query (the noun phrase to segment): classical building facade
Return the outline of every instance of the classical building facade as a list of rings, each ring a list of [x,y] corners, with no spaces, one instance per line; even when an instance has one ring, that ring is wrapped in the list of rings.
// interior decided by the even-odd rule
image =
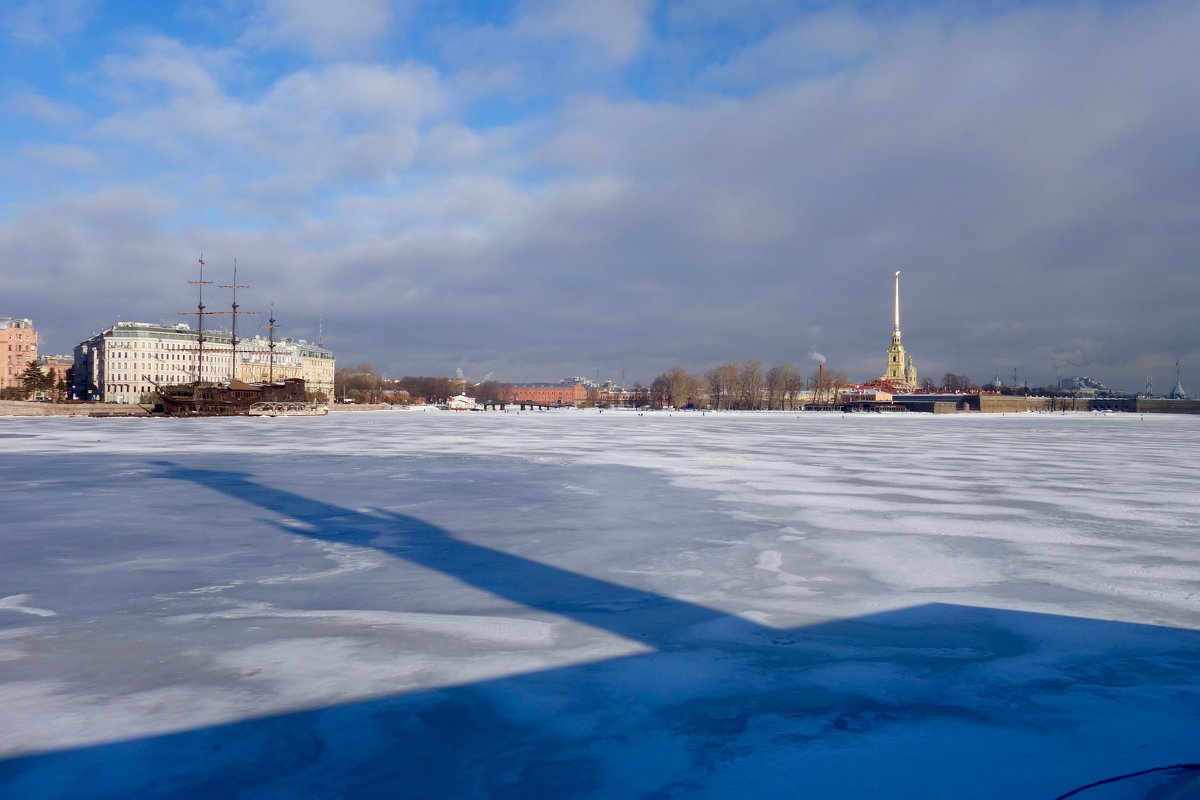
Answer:
[[[327,402],[334,402],[334,377],[336,369],[334,354],[323,346],[300,340],[294,342],[300,361],[303,375],[309,392],[321,394]],[[284,343],[292,342],[285,338]]]
[[[305,378],[307,391],[323,393],[327,399],[332,399],[333,389],[334,355],[324,348],[306,342],[286,339],[275,342],[273,357],[268,341],[260,337],[239,341],[235,355],[231,334],[205,331],[202,352],[198,334],[186,324],[165,325],[122,321],[82,342],[75,348],[72,393],[76,398],[103,402],[136,403],[152,401],[156,386],[186,383],[194,381],[223,382],[235,378],[248,382]],[[305,363],[313,364],[311,377],[305,370]]]
[[[38,357],[38,337],[31,320],[22,318],[0,317],[0,389],[22,386],[21,376],[30,361],[36,361]]]
[[[894,320],[892,338],[887,354],[887,368],[880,381],[900,388],[915,389],[917,385],[917,374],[913,364],[912,357],[907,355],[902,343],[900,321],[899,278],[901,271],[895,271]]]
[[[268,338],[257,336],[252,339],[241,340],[238,345],[236,378],[248,383],[257,383],[281,380],[289,378],[306,378],[299,354],[294,347],[287,345],[282,341],[275,342],[273,349]]]

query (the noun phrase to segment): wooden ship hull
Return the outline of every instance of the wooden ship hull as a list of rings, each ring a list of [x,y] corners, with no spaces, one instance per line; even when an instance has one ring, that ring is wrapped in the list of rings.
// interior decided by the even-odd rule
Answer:
[[[301,379],[288,379],[269,383],[247,383],[236,380],[220,383],[198,382],[158,387],[154,413],[175,417],[197,417],[249,415],[253,406],[260,405],[312,406],[306,395],[305,382]]]

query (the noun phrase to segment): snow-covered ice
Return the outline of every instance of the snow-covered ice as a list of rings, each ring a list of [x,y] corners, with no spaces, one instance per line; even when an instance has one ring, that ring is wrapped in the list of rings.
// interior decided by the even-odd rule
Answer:
[[[1200,760],[1200,418],[1126,415],[840,415],[577,412],[452,414],[390,411],[285,419],[0,418],[0,798],[311,797],[1052,798],[1108,777]],[[1200,796],[1197,772],[1159,771],[1080,792],[1079,799]]]

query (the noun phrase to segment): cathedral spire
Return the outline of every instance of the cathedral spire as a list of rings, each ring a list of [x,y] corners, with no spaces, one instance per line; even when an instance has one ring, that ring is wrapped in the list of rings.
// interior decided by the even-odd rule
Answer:
[[[901,340],[899,286],[900,270],[894,272],[894,305],[892,341],[888,350],[887,361],[887,370],[880,380],[886,383],[896,386],[905,386],[910,389],[915,388],[917,381],[916,371],[913,365],[911,356],[907,356]]]
[[[899,335],[900,331],[900,311],[899,288],[899,278],[901,273],[898,269],[895,273],[894,315],[894,333]]]

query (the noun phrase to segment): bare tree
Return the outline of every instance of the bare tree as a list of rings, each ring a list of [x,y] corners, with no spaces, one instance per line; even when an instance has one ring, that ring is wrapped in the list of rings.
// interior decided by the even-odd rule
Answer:
[[[769,409],[785,410],[794,407],[795,400],[803,386],[803,380],[798,371],[788,362],[770,369],[766,375],[767,405]]]
[[[644,407],[650,404],[650,389],[639,382],[634,385],[630,401],[631,407]]]
[[[695,376],[678,367],[674,367],[666,372],[661,378],[663,382],[666,397],[670,405],[676,408],[682,408],[702,405],[699,397],[703,383]]]
[[[818,369],[814,371],[810,380],[810,387],[813,393],[814,404],[821,407],[827,407],[839,404],[843,390],[847,383],[847,379],[844,372]]]
[[[661,375],[654,379],[649,389],[650,401],[650,406],[654,408],[662,408],[669,405],[669,387],[666,380],[665,375]]]
[[[824,406],[828,403],[829,391],[829,377],[822,368],[819,367],[812,372],[809,381],[809,388],[812,394],[813,403],[818,407]]]
[[[739,407],[748,410],[757,410],[761,408],[764,383],[761,361],[751,359],[745,362],[738,368],[737,379],[737,402]]]
[[[705,376],[709,391],[709,400],[713,408],[718,409],[731,408],[733,397],[737,390],[739,368],[737,364],[732,362],[728,362],[708,371]]]
[[[782,365],[771,368],[766,374],[767,410],[783,409],[783,400],[785,393],[784,384],[785,382],[783,372],[785,366]]]
[[[804,389],[805,382],[804,377],[801,371],[789,365],[784,365],[788,367],[788,371],[785,375],[785,392],[789,410],[797,408],[798,404],[802,406],[801,399]]]
[[[831,379],[832,383],[831,388],[831,403],[838,406],[842,403],[844,394],[849,384],[847,377],[844,371],[834,371]]]
[[[970,390],[973,385],[969,377],[950,372],[947,372],[942,379],[942,390],[948,392],[965,392]]]
[[[508,384],[490,380],[486,380],[478,384],[474,388],[476,401],[482,403],[491,403],[500,402],[507,399],[510,393],[510,387]]]

